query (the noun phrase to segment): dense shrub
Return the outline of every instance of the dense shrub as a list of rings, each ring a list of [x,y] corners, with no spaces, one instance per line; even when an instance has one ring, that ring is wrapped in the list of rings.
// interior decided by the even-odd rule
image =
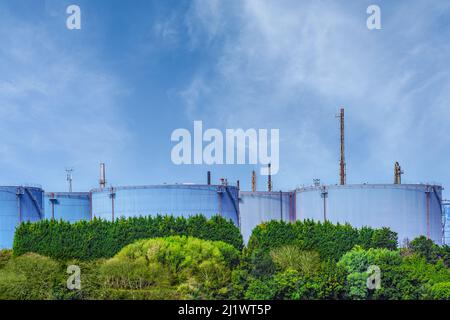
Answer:
[[[402,259],[398,251],[392,251],[385,249],[372,249],[365,250],[357,245],[355,248],[345,254],[339,261],[338,266],[344,267],[348,274],[347,279],[347,297],[354,299],[364,299],[368,297],[371,292],[367,289],[367,279],[370,275],[368,272],[370,266],[376,266],[380,268],[381,274],[383,277],[383,284],[386,280],[386,275],[392,266],[397,266],[402,263]]]
[[[340,257],[356,245],[360,245],[364,248],[378,248],[397,249],[397,234],[386,228],[380,229],[373,229],[366,227],[359,229],[353,227],[348,224],[343,225],[339,224],[335,225],[329,222],[322,223],[309,220],[293,222],[289,223],[281,221],[272,221],[261,224],[254,229],[245,252],[245,258],[247,261],[252,275],[258,278],[272,275],[276,269],[274,264],[269,255],[270,250],[287,245],[292,245],[297,247],[301,250],[310,251],[316,251],[324,261],[329,260],[337,261]]]
[[[2,269],[7,263],[11,258],[13,253],[12,250],[0,250],[0,269]]]
[[[445,245],[441,247],[437,245],[430,239],[424,236],[421,236],[414,239],[410,242],[407,245],[403,250],[403,254],[407,255],[410,254],[416,254],[425,258],[427,262],[432,263],[436,263],[437,261],[442,259],[445,264],[449,266],[450,251],[450,247]]]
[[[252,300],[295,300],[328,299],[339,299],[344,297],[345,281],[346,279],[344,270],[338,267],[332,262],[322,263],[317,273],[308,275],[302,274],[296,270],[290,269],[278,272],[266,279],[250,278],[248,287],[245,293],[245,298]]]
[[[100,268],[100,276],[103,282],[102,286],[103,298],[120,297],[127,299],[153,297],[165,297],[166,299],[183,298],[208,299],[217,298],[224,298],[228,296],[232,268],[239,263],[240,252],[232,246],[223,242],[201,240],[196,238],[175,236],[173,237],[142,240],[127,246],[111,259],[107,260]]]
[[[450,300],[450,282],[443,282],[435,284],[431,287],[431,296],[433,299],[440,300]]]
[[[20,255],[29,252],[33,252],[50,257],[63,260],[72,259],[78,259],[84,261],[112,257],[125,246],[137,240],[142,239],[180,235],[196,237],[201,239],[226,242],[241,250],[243,244],[243,240],[238,228],[231,222],[219,216],[215,216],[208,220],[203,216],[195,216],[188,218],[168,216],[158,216],[154,217],[136,217],[126,219],[122,218],[112,222],[96,219],[89,221],[83,221],[72,224],[64,221],[45,220],[33,223],[23,223],[17,228],[13,246],[15,255]]]
[[[287,245],[271,250],[270,255],[274,263],[280,268],[284,271],[289,269],[294,270],[304,275],[313,275],[317,273],[320,267],[321,262],[318,253],[311,251],[304,251],[295,246]]]
[[[353,299],[377,299],[406,300],[429,299],[438,294],[439,286],[436,289],[435,285],[441,283],[450,281],[450,271],[441,260],[434,264],[427,262],[425,257],[415,254],[406,257],[402,257],[399,251],[392,251],[385,249],[373,249],[365,250],[360,247],[356,247],[341,258],[338,265],[344,268],[347,272],[347,297]],[[380,271],[380,288],[376,290],[370,290],[367,288],[368,270],[369,266],[377,266]],[[445,295],[445,291],[443,291],[438,295]],[[435,291],[431,290],[434,287]]]

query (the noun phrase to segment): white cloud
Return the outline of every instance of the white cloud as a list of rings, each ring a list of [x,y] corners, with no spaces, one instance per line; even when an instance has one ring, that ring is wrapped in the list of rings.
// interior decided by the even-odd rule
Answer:
[[[118,158],[129,137],[128,130],[121,120],[121,115],[125,110],[120,110],[118,101],[124,94],[123,83],[115,76],[97,67],[92,51],[87,47],[81,52],[72,51],[72,48],[62,45],[57,30],[51,33],[42,25],[38,25],[10,17],[7,21],[3,20],[1,25],[9,27],[0,29],[0,38],[2,45],[0,51],[0,113],[2,121],[0,128],[0,163],[3,168],[2,177],[7,177],[15,183],[23,183],[30,179],[44,181],[54,188],[55,184],[48,175],[51,169],[43,165],[46,161],[61,167],[57,170],[63,171],[65,166],[75,165],[81,173],[102,159]],[[14,169],[15,175],[9,178],[10,169]],[[42,169],[36,170],[38,162]]]
[[[195,1],[191,10],[198,14],[189,16],[189,25],[206,32],[203,43],[196,34],[195,42],[200,50],[215,38],[223,39],[223,44],[217,51],[217,62],[207,71],[195,76],[188,88],[200,82],[206,85],[194,101],[200,105],[207,101],[210,112],[198,106],[199,116],[208,117],[228,127],[281,127],[281,136],[291,139],[282,145],[281,167],[289,173],[301,168],[291,180],[309,180],[313,171],[325,173],[323,177],[337,181],[337,175],[328,175],[337,170],[338,134],[333,115],[342,104],[347,108],[348,122],[347,157],[349,161],[349,179],[355,183],[367,179],[390,181],[391,167],[396,160],[404,161],[410,166],[409,177],[413,179],[431,179],[439,174],[438,169],[429,167],[428,161],[440,161],[441,149],[436,144],[450,142],[448,109],[450,74],[447,63],[450,52],[448,41],[449,30],[443,30],[438,20],[450,11],[449,4],[442,1],[430,5],[425,1],[381,5],[383,30],[370,32],[366,27],[366,5],[325,1],[270,1],[248,0],[223,4],[219,9],[215,4],[211,9],[208,1]],[[189,112],[193,111],[192,100],[188,100]],[[429,150],[428,155],[423,155],[423,150]]]

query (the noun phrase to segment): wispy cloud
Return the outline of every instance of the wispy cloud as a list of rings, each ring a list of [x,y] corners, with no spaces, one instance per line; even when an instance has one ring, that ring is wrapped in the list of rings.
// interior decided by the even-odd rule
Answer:
[[[448,2],[404,1],[393,3],[381,1],[383,30],[369,31],[366,27],[366,8],[370,3],[356,2],[343,4],[337,1],[267,1],[251,0],[214,3],[198,0],[193,3],[192,14],[188,14],[190,28],[203,30],[203,39],[195,32],[195,41],[199,51],[217,38],[224,40],[217,50],[217,59],[208,71],[194,76],[189,88],[198,83],[206,84],[207,88],[197,91],[196,100],[200,105],[206,101],[210,111],[198,113],[198,117],[207,117],[230,127],[251,126],[280,127],[283,140],[282,146],[281,172],[297,172],[286,179],[286,185],[300,181],[309,182],[315,175],[331,182],[336,181],[338,154],[337,125],[332,115],[342,105],[347,107],[349,180],[354,183],[369,180],[373,182],[390,181],[393,162],[399,159],[408,169],[406,180],[438,180],[445,163],[430,168],[430,163],[440,163],[442,155],[440,144],[448,144],[450,140],[448,125],[450,118],[448,111],[450,74],[447,63],[450,53],[448,24],[442,19],[450,13]],[[193,112],[192,99],[187,99],[188,111]]]
[[[75,165],[80,172],[87,171],[87,167],[94,169],[93,163],[106,158],[120,157],[120,151],[129,139],[129,134],[120,117],[124,110],[120,110],[118,101],[125,93],[123,83],[115,76],[96,66],[93,52],[87,47],[81,52],[72,51],[58,42],[57,32],[49,33],[45,26],[10,15],[6,20],[2,19],[0,31],[0,114],[2,121],[0,128],[0,162],[3,179],[17,183],[32,181],[42,181],[54,188],[56,184],[49,178],[51,169],[44,165],[50,159],[61,167],[56,170],[64,171],[64,166]],[[13,170],[14,176],[8,175]]]

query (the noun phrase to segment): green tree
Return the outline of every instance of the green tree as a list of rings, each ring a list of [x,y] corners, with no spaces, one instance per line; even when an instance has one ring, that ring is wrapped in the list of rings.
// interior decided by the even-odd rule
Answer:
[[[135,291],[147,291],[151,297],[162,296],[168,299],[179,297],[198,299],[226,298],[230,293],[231,272],[233,267],[239,263],[240,252],[232,246],[222,242],[208,241],[190,237],[173,236],[172,237],[141,240],[127,246],[112,258],[106,261],[100,268],[100,272],[107,298],[110,296],[117,297],[119,292],[121,297],[133,298]],[[165,296],[160,293],[165,291]],[[126,295],[127,290],[130,294]]]
[[[296,246],[291,245],[288,245],[277,248],[271,250],[270,255],[273,261],[281,270],[285,271],[289,269],[297,271],[303,275],[310,276],[315,274],[319,271],[321,263],[320,257],[318,253],[313,251],[305,251]]]
[[[411,253],[417,254],[424,257],[427,261],[431,263],[435,263],[440,257],[440,253],[441,249],[430,239],[429,239],[424,236],[421,236],[416,238],[409,243],[408,248],[413,252]]]
[[[24,222],[16,230],[13,247],[16,256],[29,252],[33,252],[60,260],[77,259],[83,261],[90,261],[102,258],[110,258],[120,251],[123,247],[138,240],[144,239],[173,236],[190,236],[213,241],[222,241],[230,244],[240,250],[243,246],[243,240],[239,230],[231,220],[227,221],[223,217],[217,216],[207,219],[203,216],[198,215],[189,218],[168,216],[119,218],[113,222],[95,218],[91,221],[83,221],[71,223],[65,221],[45,220],[37,222]]]

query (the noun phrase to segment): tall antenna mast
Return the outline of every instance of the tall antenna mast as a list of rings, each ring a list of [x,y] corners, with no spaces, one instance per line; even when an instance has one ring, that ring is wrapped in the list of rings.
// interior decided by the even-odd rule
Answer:
[[[252,171],[252,192],[256,192],[256,172],[254,171]]]
[[[67,168],[65,169],[66,173],[66,180],[68,181],[69,189],[69,193],[72,193],[72,182],[73,178],[72,177],[72,172],[75,170],[72,168]]]
[[[340,122],[340,185],[345,185],[346,183],[346,173],[345,152],[345,140],[344,119],[344,110],[343,106],[340,110],[340,113],[335,117],[339,118]]]

